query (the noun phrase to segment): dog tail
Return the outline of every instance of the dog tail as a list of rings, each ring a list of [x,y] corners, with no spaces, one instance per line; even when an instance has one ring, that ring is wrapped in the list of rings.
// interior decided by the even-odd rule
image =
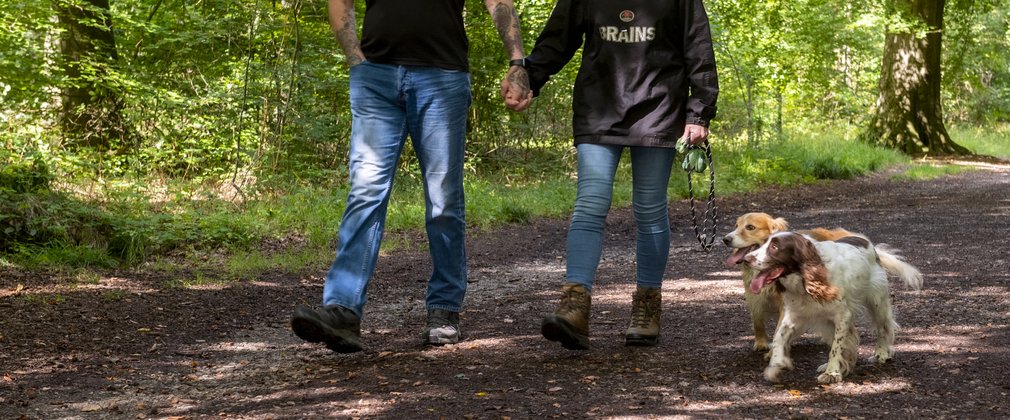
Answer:
[[[889,275],[895,276],[901,279],[906,285],[914,290],[920,290],[923,283],[923,275],[916,267],[904,261],[904,258],[897,254],[895,250],[885,244],[876,244],[875,249],[880,261],[881,265]]]

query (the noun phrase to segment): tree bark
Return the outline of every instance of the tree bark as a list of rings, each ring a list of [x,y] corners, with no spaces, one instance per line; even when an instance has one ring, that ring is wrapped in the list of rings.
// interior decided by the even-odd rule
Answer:
[[[62,58],[61,66],[66,79],[61,91],[61,110],[60,121],[64,135],[70,138],[72,143],[102,149],[108,149],[114,140],[123,139],[125,132],[121,111],[122,105],[119,89],[109,76],[118,58],[112,24],[109,0],[54,0],[53,4],[61,29],[60,47]]]
[[[953,142],[944,125],[940,91],[941,87],[941,61],[944,0],[891,0],[888,4],[890,11],[897,14],[913,28],[925,28],[925,36],[916,33],[915,29],[895,30],[887,29],[881,73],[878,86],[879,94],[871,121],[863,136],[865,141],[898,150],[913,156],[972,154],[969,150]]]

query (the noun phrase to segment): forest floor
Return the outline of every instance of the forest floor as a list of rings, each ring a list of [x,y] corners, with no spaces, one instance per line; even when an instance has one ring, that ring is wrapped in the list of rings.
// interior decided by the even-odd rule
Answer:
[[[542,220],[469,234],[470,283],[462,319],[464,342],[440,347],[422,347],[424,281],[431,271],[423,236],[393,232],[414,245],[380,257],[362,324],[365,352],[343,355],[301,341],[290,332],[289,317],[296,304],[317,304],[328,261],[321,261],[300,275],[268,273],[255,280],[180,288],[178,279],[214,273],[166,273],[147,268],[103,272],[99,281],[81,282],[56,273],[28,272],[11,267],[0,268],[0,419],[246,418],[587,418],[1010,418],[1010,274],[1010,260],[1005,237],[1010,227],[1010,165],[973,164],[978,170],[927,181],[893,181],[893,170],[858,179],[770,189],[719,199],[719,235],[728,232],[736,216],[754,210],[785,217],[795,228],[841,226],[895,247],[925,274],[924,289],[914,292],[892,280],[893,302],[899,324],[894,361],[882,366],[871,365],[873,332],[861,322],[860,361],[854,372],[838,385],[817,385],[815,368],[827,359],[827,347],[808,335],[794,346],[795,370],[787,373],[781,385],[763,380],[764,359],[755,352],[739,272],[723,265],[730,251],[721,244],[708,253],[701,251],[690,225],[688,201],[672,202],[673,246],[663,289],[662,342],[654,347],[626,347],[623,341],[634,283],[634,226],[629,209],[615,209],[608,220],[605,248],[593,297],[591,351],[568,351],[539,335],[541,316],[556,309],[564,273],[566,220]]]

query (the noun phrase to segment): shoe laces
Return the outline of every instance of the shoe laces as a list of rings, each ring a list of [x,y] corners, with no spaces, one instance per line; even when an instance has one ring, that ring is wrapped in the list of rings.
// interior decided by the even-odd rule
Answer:
[[[639,327],[647,327],[655,317],[659,314],[660,306],[660,300],[658,296],[644,293],[637,294],[633,297],[632,320],[632,325]]]
[[[588,299],[586,299],[586,293],[575,288],[571,288],[564,291],[561,303],[561,309],[566,312],[581,311],[588,311]]]

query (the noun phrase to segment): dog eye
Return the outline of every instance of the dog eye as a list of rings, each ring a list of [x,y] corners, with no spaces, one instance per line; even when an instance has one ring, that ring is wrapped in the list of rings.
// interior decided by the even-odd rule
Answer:
[[[749,225],[751,224],[745,226],[746,231],[747,230],[753,230],[757,228],[753,225]]]

